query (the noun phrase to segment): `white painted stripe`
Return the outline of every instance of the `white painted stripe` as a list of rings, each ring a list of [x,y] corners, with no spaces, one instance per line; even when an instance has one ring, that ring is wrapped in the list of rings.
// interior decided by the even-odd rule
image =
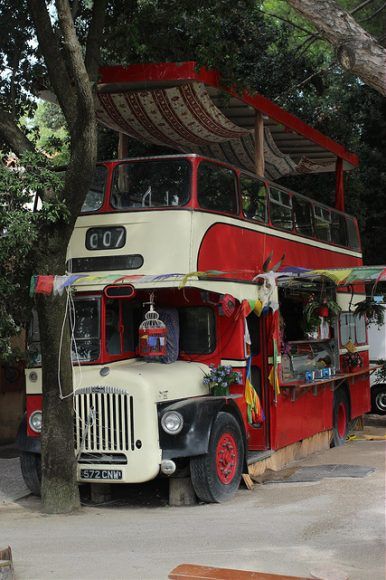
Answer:
[[[221,359],[220,364],[224,366],[241,367],[246,367],[247,363],[245,360],[225,359]]]

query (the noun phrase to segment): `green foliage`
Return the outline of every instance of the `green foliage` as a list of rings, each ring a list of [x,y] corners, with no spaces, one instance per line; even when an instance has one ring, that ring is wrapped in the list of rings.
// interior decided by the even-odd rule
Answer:
[[[357,303],[354,311],[354,315],[360,317],[366,317],[366,323],[374,323],[378,325],[378,327],[382,326],[384,322],[384,305],[375,302],[373,298],[368,296],[365,300]]]
[[[63,176],[50,169],[48,160],[37,154],[27,153],[19,160],[15,159],[11,167],[0,163],[0,329],[0,358],[9,359],[12,351],[10,344],[11,337],[19,332],[28,319],[30,306],[28,295],[29,281],[32,274],[41,248],[45,244],[51,228],[54,224],[67,223],[68,211],[64,202],[60,201],[59,194],[63,186]],[[33,211],[36,191],[45,196],[40,211]]]
[[[36,145],[37,149],[50,157],[51,163],[58,166],[66,165],[69,160],[69,154],[70,140],[65,119],[59,106],[55,104],[47,102],[39,102],[34,115],[32,119],[28,120],[29,136]]]

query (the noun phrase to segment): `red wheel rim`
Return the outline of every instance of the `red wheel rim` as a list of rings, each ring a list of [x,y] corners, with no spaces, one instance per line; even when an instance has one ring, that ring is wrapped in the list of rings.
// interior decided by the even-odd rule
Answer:
[[[338,407],[337,418],[337,429],[339,437],[342,438],[346,435],[347,417],[346,408],[345,404],[341,402]]]
[[[217,444],[216,453],[216,467],[217,475],[221,483],[225,485],[230,484],[233,480],[237,470],[238,460],[238,449],[236,441],[232,434],[228,433],[223,433]]]

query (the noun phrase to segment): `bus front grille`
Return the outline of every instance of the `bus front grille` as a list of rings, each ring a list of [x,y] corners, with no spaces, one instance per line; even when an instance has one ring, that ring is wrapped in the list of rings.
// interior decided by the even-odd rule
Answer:
[[[76,392],[75,397],[75,446],[77,455],[84,452],[126,452],[135,450],[134,419],[134,409],[133,398],[120,389],[109,388],[105,389],[98,387],[92,387]]]

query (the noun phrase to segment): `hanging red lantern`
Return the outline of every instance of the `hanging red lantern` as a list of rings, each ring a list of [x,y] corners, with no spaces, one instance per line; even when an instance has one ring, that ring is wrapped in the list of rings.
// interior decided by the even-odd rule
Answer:
[[[145,319],[139,327],[139,355],[145,357],[160,357],[166,355],[167,345],[166,339],[167,335],[167,330],[166,326],[159,318],[159,314],[154,309],[153,298],[151,295],[150,307],[149,311],[145,314]]]

